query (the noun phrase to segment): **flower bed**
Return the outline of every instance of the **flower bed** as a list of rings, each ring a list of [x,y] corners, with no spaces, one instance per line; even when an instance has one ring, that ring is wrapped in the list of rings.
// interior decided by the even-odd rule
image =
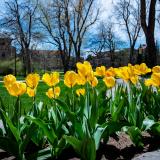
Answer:
[[[121,131],[129,136],[135,146],[143,148],[144,144],[142,135],[142,131],[148,133],[152,136],[160,136],[160,130],[159,116],[160,106],[160,96],[159,92],[160,80],[160,66],[155,66],[152,70],[144,64],[132,66],[130,63],[128,66],[117,68],[112,68],[107,69],[103,66],[97,67],[95,72],[94,72],[90,63],[85,61],[84,63],[77,63],[77,73],[73,71],[68,71],[64,76],[64,84],[67,88],[67,90],[63,90],[59,85],[60,80],[59,73],[55,72],[50,73],[45,73],[42,77],[42,81],[48,86],[48,90],[46,90],[46,95],[50,101],[50,104],[43,103],[43,96],[39,103],[36,102],[37,87],[39,83],[40,77],[37,73],[30,74],[26,77],[25,82],[16,81],[16,78],[12,75],[8,75],[4,77],[4,85],[10,95],[18,98],[17,99],[15,105],[6,106],[4,101],[1,99],[0,115],[3,127],[0,130],[0,148],[15,156],[18,159],[36,159],[38,156],[44,159],[48,157],[55,158],[60,157],[64,150],[70,147],[84,160],[92,160],[96,159],[96,153],[101,143],[107,143],[109,137]],[[21,96],[27,94],[32,100],[32,105],[31,109],[27,110],[24,109],[21,102],[22,101]],[[117,82],[117,78],[122,79],[122,83]],[[147,75],[152,72],[151,78],[145,78],[150,76]],[[29,148],[34,148],[34,151]]]

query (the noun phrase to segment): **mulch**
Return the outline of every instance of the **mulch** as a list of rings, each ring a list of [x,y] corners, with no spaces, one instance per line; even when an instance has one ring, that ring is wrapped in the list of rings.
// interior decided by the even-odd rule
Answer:
[[[130,160],[144,153],[154,151],[159,149],[160,147],[160,137],[153,137],[149,134],[145,132],[143,134],[143,139],[144,147],[137,147],[133,144],[128,135],[123,132],[119,132],[118,134],[111,136],[106,144],[103,142],[101,142],[99,149],[97,152],[97,156],[96,160]],[[80,159],[77,154],[76,154],[72,148],[68,148],[64,150],[61,155],[57,160],[80,160]],[[15,158],[2,150],[0,150],[0,160],[11,160],[15,159]]]

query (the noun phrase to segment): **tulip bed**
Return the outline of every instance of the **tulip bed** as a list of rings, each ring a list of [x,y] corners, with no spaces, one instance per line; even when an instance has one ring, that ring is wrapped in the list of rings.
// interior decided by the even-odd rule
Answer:
[[[55,72],[50,73],[45,73],[42,77],[43,82],[39,82],[41,77],[35,73],[30,74],[26,77],[25,82],[20,82],[12,75],[8,75],[4,77],[4,86],[6,91],[1,92],[0,105],[0,117],[1,121],[0,136],[0,148],[15,156],[18,159],[48,159],[46,158],[56,159],[61,155],[62,151],[71,146],[82,160],[96,160],[96,152],[100,146],[100,142],[107,143],[110,136],[120,131],[122,131],[129,135],[133,143],[138,147],[143,147],[142,132],[147,132],[151,135],[160,136],[160,95],[159,91],[160,81],[160,66],[156,66],[151,69],[143,63],[139,65],[129,65],[124,67],[107,69],[103,66],[97,67],[94,72],[89,62],[85,61],[84,63],[77,63],[77,72],[69,71],[64,75],[64,80],[60,80],[59,73]],[[29,150],[33,145],[36,149],[34,153]],[[10,96],[13,100],[10,101]]]

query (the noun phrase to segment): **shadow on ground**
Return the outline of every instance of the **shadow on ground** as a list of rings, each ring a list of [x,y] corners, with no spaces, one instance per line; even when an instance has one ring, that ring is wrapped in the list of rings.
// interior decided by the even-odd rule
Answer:
[[[139,148],[134,146],[129,137],[124,133],[120,133],[119,135],[110,137],[108,142],[107,144],[103,143],[101,143],[98,151],[97,152],[97,156],[96,160],[129,160],[140,155],[144,153],[149,152],[156,150],[158,150],[160,147],[160,137],[153,137],[148,134],[144,134],[143,139],[144,147]],[[73,149],[71,147],[64,150],[61,155],[57,160],[80,160],[79,156],[77,155]],[[0,150],[0,159],[3,160],[15,160],[15,158],[2,150]]]

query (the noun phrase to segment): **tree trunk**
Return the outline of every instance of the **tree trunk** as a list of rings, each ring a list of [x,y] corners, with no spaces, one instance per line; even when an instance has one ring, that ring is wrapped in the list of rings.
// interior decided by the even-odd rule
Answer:
[[[147,54],[145,56],[146,62],[149,67],[152,67],[156,65],[156,48],[154,35],[155,29],[155,24],[156,8],[156,4],[157,0],[152,0],[150,1],[149,12],[148,19],[147,21],[146,11],[147,13],[146,4],[146,0],[141,0],[141,25],[143,30],[145,34],[147,46]],[[146,22],[148,21],[148,26]]]
[[[27,74],[31,73],[32,72],[31,65],[31,59],[30,52],[28,48],[25,49],[26,59],[26,68]]]
[[[77,50],[75,50],[76,59],[76,63],[81,61],[80,54],[81,53]]]
[[[156,46],[154,36],[155,35],[149,32],[147,32],[146,38],[147,48],[147,52],[145,56],[147,66],[151,67],[151,68],[156,65],[157,61],[156,50]]]
[[[26,77],[26,69],[27,71],[26,66],[26,54],[24,50],[20,51],[22,52],[22,56],[23,66],[23,76]]]
[[[112,50],[111,49],[110,54],[111,66],[114,67],[114,51]]]
[[[15,51],[15,78],[17,75],[17,53]]]
[[[76,55],[76,63],[79,62],[81,62],[81,59],[79,54],[77,57]]]
[[[67,54],[63,52],[65,51],[60,50],[60,53],[63,66],[64,73],[66,73],[69,69],[69,64],[70,58],[69,58],[65,55]]]
[[[65,74],[69,69],[69,67],[67,63],[65,64],[63,64],[63,69]]]
[[[133,60],[134,51],[134,47],[133,44],[130,48],[130,50],[129,61],[132,65],[134,63]]]

